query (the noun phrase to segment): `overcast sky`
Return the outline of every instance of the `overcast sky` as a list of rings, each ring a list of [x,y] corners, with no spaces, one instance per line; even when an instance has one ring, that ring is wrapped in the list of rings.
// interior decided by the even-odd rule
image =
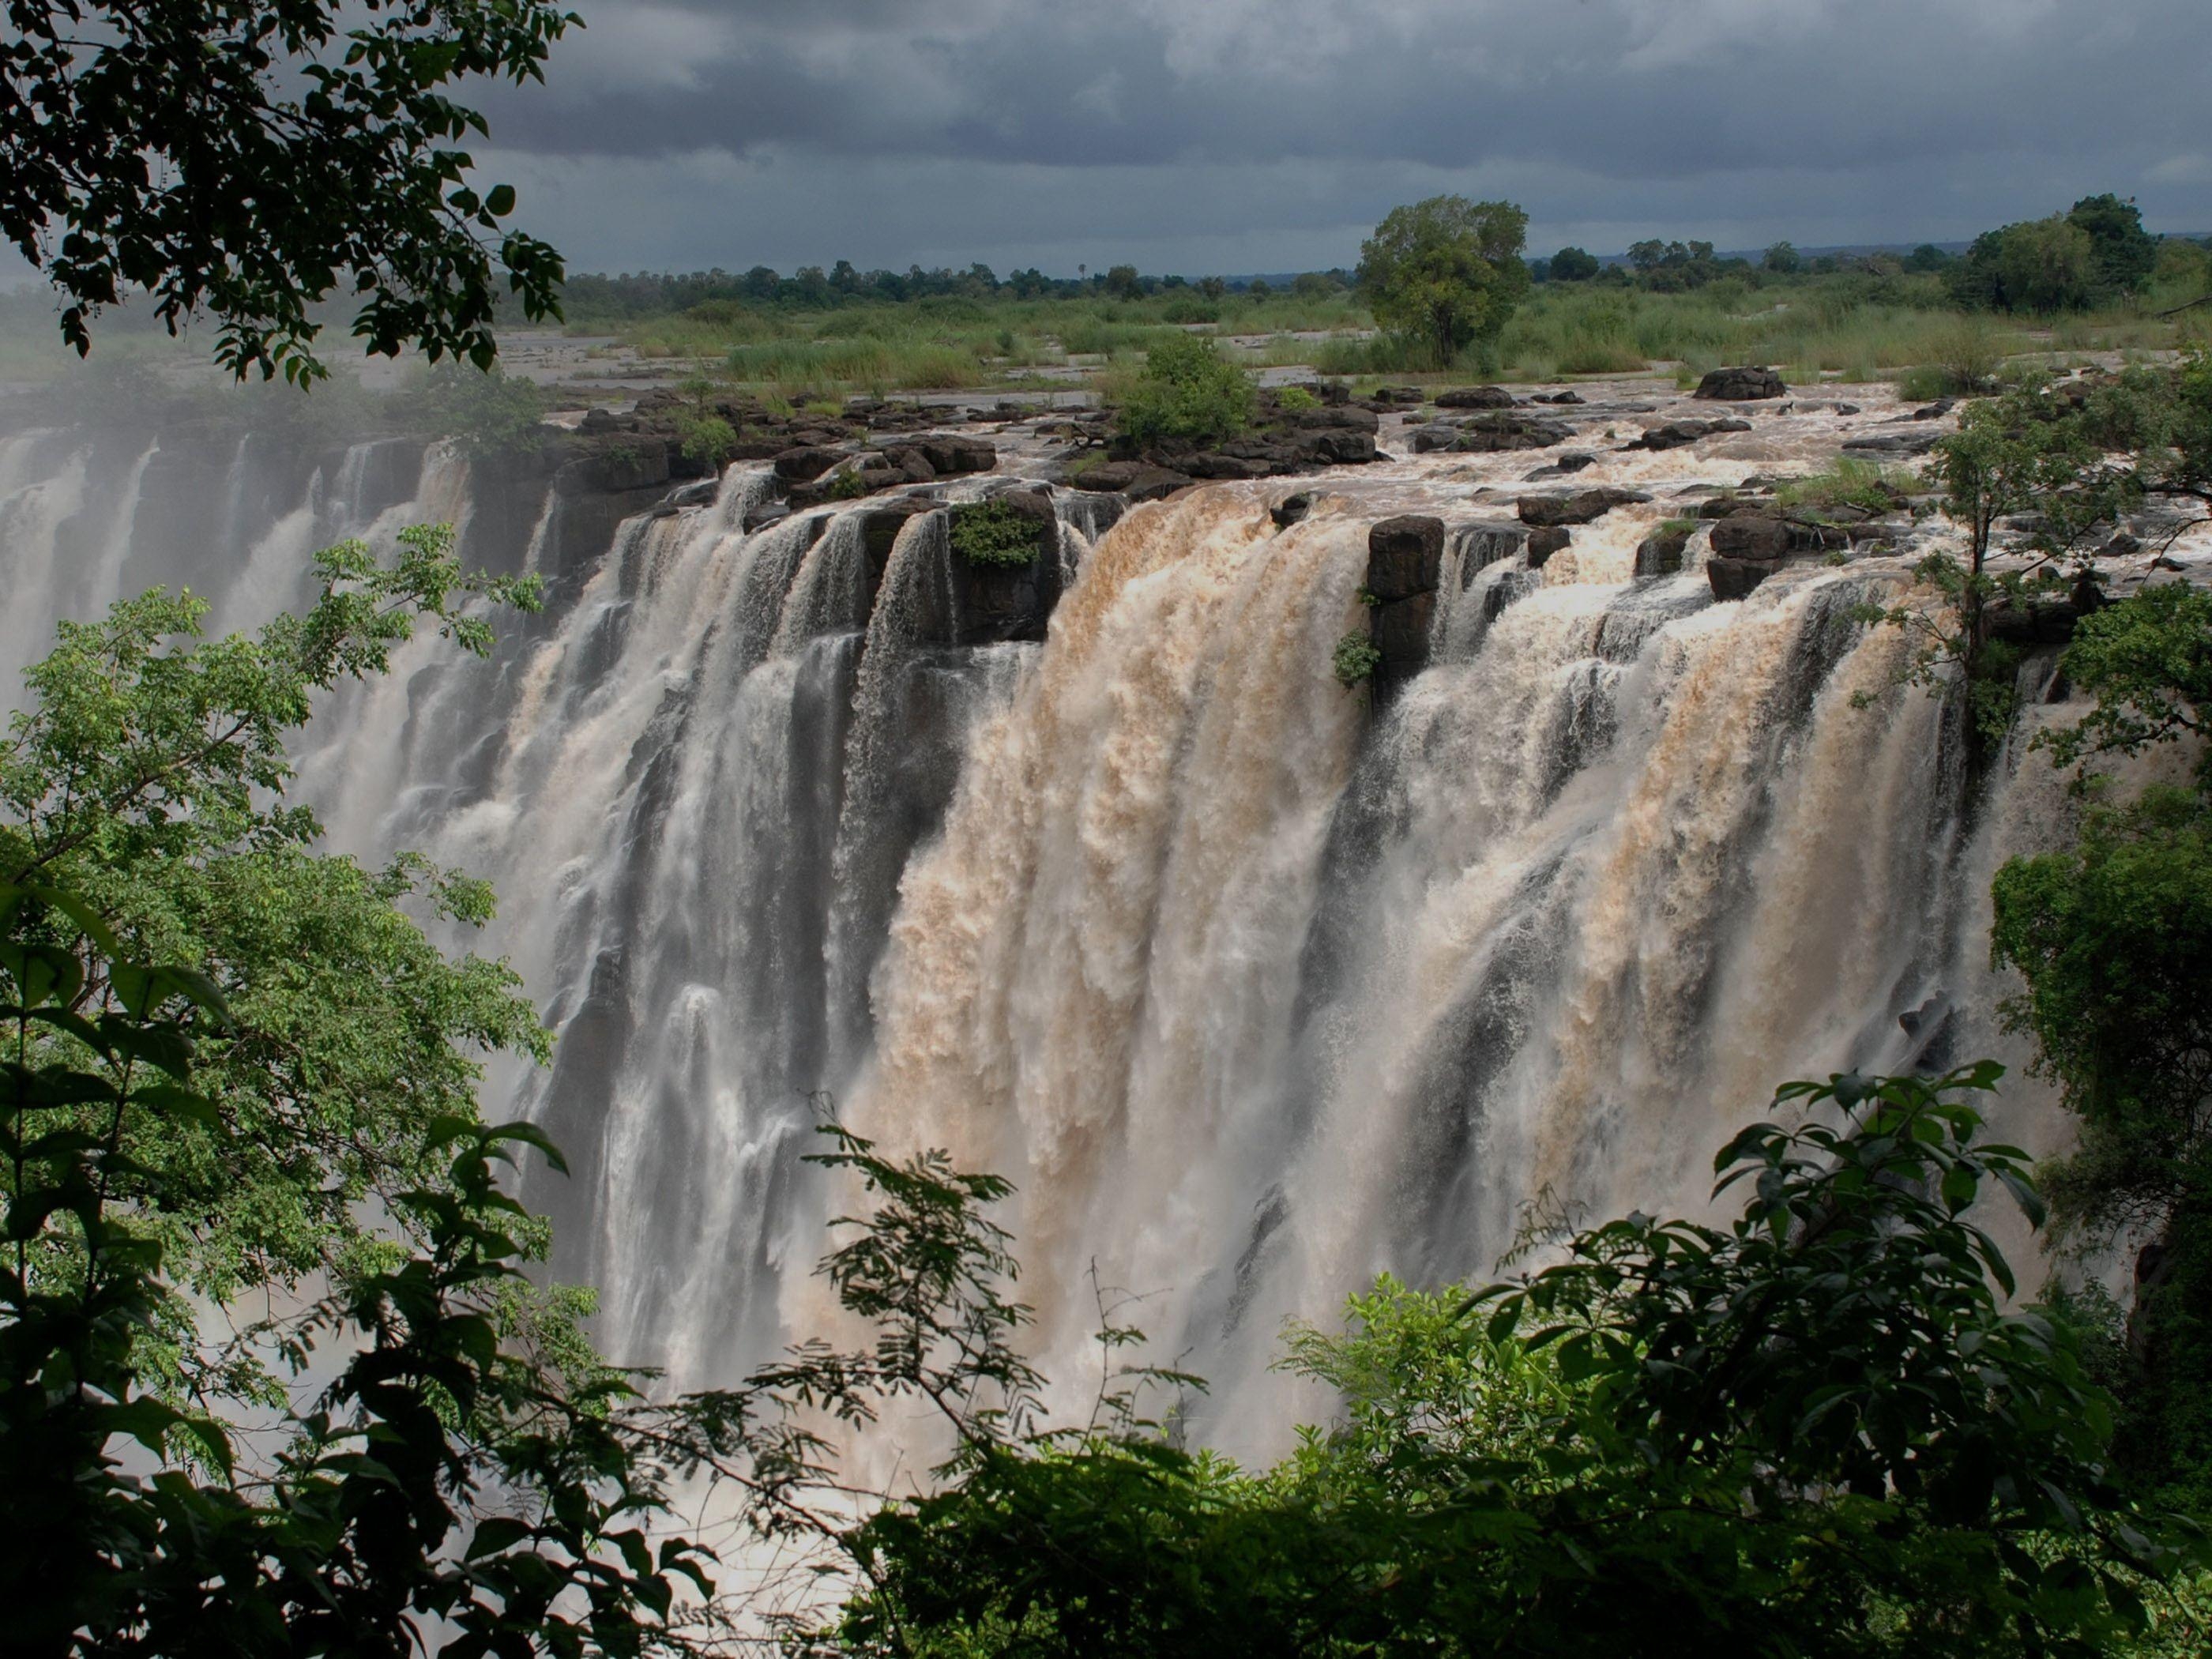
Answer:
[[[478,161],[521,190],[524,224],[558,245],[574,271],[818,264],[1039,265],[1055,274],[1127,261],[1161,274],[1294,270],[1354,263],[1363,234],[1393,204],[1444,191],[1515,199],[1530,212],[1534,252],[1571,242],[1611,252],[1644,235],[1707,239],[1725,246],[1957,239],[2108,189],[2137,198],[2153,229],[2212,229],[2212,21],[2204,0],[574,0],[589,26],[559,47],[544,86],[483,93],[495,145]]]

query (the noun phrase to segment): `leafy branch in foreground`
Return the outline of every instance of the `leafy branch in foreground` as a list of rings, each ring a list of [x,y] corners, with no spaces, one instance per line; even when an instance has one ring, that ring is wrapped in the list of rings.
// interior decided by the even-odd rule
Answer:
[[[372,1255],[398,1193],[437,1182],[447,1160],[425,1138],[440,1117],[473,1118],[481,1054],[501,1049],[542,1058],[549,1039],[505,964],[441,952],[404,905],[473,926],[492,914],[487,887],[405,854],[380,870],[317,851],[314,815],[286,798],[293,771],[287,750],[323,690],[385,671],[393,651],[428,623],[472,651],[487,642],[480,603],[536,604],[532,587],[464,572],[446,528],[404,532],[398,560],[386,568],[356,543],[317,556],[323,594],[306,616],[281,617],[255,638],[200,639],[203,600],[157,592],[118,604],[101,623],[63,624],[58,649],[27,674],[29,697],[0,750],[0,877],[67,889],[135,960],[180,963],[220,986],[232,1018],[198,1043],[195,1085],[216,1113],[212,1124],[126,1112],[117,1130],[120,1150],[150,1177],[118,1169],[112,1196],[137,1206],[135,1226],[163,1242],[168,1269],[195,1293],[219,1304],[245,1292],[287,1291],[316,1272],[343,1271]],[[189,1320],[168,1319],[147,1340],[167,1352],[167,1389],[180,1397],[206,1382]],[[109,987],[82,938],[69,1012],[95,1005]],[[231,1369],[220,1385],[266,1400],[275,1380]]]
[[[457,145],[489,134],[482,116],[453,101],[447,88],[473,78],[538,81],[551,46],[581,20],[544,0],[8,0],[9,43],[0,59],[0,233],[63,294],[63,338],[82,355],[98,312],[142,291],[172,333],[204,312],[220,325],[215,359],[241,379],[252,372],[302,384],[325,377],[311,307],[342,290],[363,301],[352,331],[369,351],[394,356],[408,345],[489,368],[495,355],[496,266],[528,319],[558,317],[562,264],[552,247],[504,224],[516,207],[513,187],[471,184],[471,157]]]

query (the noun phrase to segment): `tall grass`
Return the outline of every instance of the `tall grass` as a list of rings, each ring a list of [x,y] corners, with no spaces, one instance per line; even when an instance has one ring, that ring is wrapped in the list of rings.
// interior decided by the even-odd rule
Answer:
[[[1246,367],[1310,365],[1323,374],[1350,377],[1540,380],[1674,370],[1686,383],[1723,362],[1774,365],[1793,384],[1913,379],[1916,390],[1983,385],[2011,358],[2169,348],[2192,317],[2160,320],[2154,308],[2191,297],[2197,267],[2177,258],[2144,300],[2108,312],[2070,316],[2048,329],[2002,319],[1961,317],[1934,277],[1837,276],[1759,285],[1730,278],[1686,294],[1656,294],[1594,283],[1540,285],[1515,314],[1494,345],[1447,366],[1431,362],[1421,343],[1372,333],[1372,319],[1354,294],[1206,296],[1188,288],[1134,299],[937,296],[902,304],[865,302],[812,313],[720,301],[623,325],[622,336],[643,356],[714,362],[739,383],[795,391],[958,389],[1018,383],[1029,370],[1070,362],[1112,368],[1134,367],[1162,340],[1195,328],[1245,343],[1239,359]]]

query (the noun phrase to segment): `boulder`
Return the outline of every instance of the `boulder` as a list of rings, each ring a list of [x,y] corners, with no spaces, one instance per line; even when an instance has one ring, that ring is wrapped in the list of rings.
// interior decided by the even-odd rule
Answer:
[[[1716,557],[1776,562],[1787,556],[1793,550],[1792,527],[1786,520],[1770,514],[1744,508],[1717,521],[1711,532],[1711,549]]]
[[[1666,423],[1649,428],[1624,447],[1633,450],[1663,451],[1687,446],[1712,434],[1751,430],[1749,422],[1729,418],[1710,421],[1689,420]]]
[[[1752,401],[1782,398],[1788,389],[1778,373],[1764,367],[1741,366],[1713,369],[1704,376],[1692,396],[1698,399],[1720,401]]]
[[[1946,398],[1912,410],[1909,419],[1917,422],[1934,420],[1949,414],[1955,405],[1955,399]]]
[[[1571,532],[1565,526],[1547,526],[1531,530],[1525,544],[1526,561],[1532,570],[1540,569],[1553,554],[1565,550],[1571,541]]]
[[[1191,484],[1191,476],[1141,462],[1103,462],[1066,480],[1071,486],[1083,491],[1123,494],[1133,502],[1159,499]]]
[[[1375,434],[1379,431],[1379,417],[1374,410],[1343,404],[1316,409],[1283,411],[1281,417],[1285,424],[1300,429],[1339,428]]]
[[[1434,400],[1439,409],[1467,410],[1504,410],[1514,408],[1516,401],[1510,392],[1498,386],[1483,386],[1449,390],[1439,394]]]
[[[1379,386],[1372,395],[1372,402],[1383,404],[1417,404],[1424,401],[1421,389],[1412,386]]]
[[[1419,592],[1432,592],[1439,586],[1445,533],[1441,520],[1425,515],[1402,515],[1379,521],[1370,530],[1367,588],[1379,599],[1387,602],[1407,599]]]
[[[1518,413],[1480,416],[1456,422],[1432,423],[1413,429],[1413,443],[1417,453],[1443,450],[1473,453],[1488,453],[1547,448],[1569,441],[1575,435],[1571,427]]]
[[[1713,597],[1721,601],[1740,600],[1748,595],[1754,588],[1781,566],[1778,562],[1741,560],[1717,555],[1708,559],[1705,568]]]
[[[611,433],[618,429],[619,424],[615,416],[605,407],[594,407],[586,410],[576,430],[587,435],[596,435]]]
[[[1271,517],[1279,530],[1286,529],[1305,519],[1311,511],[1312,497],[1309,493],[1300,492],[1288,496],[1271,508]]]
[[[842,450],[821,446],[801,444],[782,450],[774,457],[773,464],[775,475],[787,483],[810,482],[819,477],[847,458]]]
[[[987,441],[963,434],[925,434],[908,440],[912,447],[919,451],[937,474],[949,476],[992,471],[997,464],[997,448]]]
[[[1537,482],[1571,475],[1581,471],[1595,463],[1595,456],[1584,453],[1574,452],[1559,455],[1553,464],[1535,470],[1524,476],[1524,482]]]
[[[899,533],[911,518],[943,508],[944,503],[926,496],[910,495],[870,506],[860,513],[860,528],[866,560],[871,603]]]
[[[1552,527],[1589,523],[1622,505],[1650,501],[1650,495],[1640,492],[1611,486],[1580,491],[1568,495],[1522,496],[1516,506],[1521,521],[1534,527]]]
[[[1375,676],[1378,693],[1385,696],[1418,674],[1427,665],[1430,635],[1438,599],[1432,590],[1373,607],[1370,613],[1370,639],[1381,655]]]
[[[1640,542],[1636,555],[1635,573],[1638,577],[1652,577],[1676,574],[1680,571],[1689,536],[1689,532],[1662,530]]]
[[[1295,434],[1292,447],[1297,455],[1306,463],[1322,465],[1363,465],[1375,462],[1380,458],[1374,436],[1368,432],[1342,428],[1302,431]]]
[[[1942,434],[1927,431],[1865,434],[1847,440],[1841,447],[1847,453],[1874,454],[1904,457],[1922,455],[1930,452]]]
[[[1569,389],[1549,394],[1537,394],[1530,400],[1535,403],[1554,405],[1577,405],[1584,404],[1586,400],[1575,391]]]

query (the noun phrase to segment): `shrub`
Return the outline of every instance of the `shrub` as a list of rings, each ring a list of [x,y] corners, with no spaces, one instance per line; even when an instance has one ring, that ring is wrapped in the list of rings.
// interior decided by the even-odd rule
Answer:
[[[1278,406],[1286,410],[1304,412],[1319,409],[1322,405],[1320,399],[1310,391],[1300,386],[1288,386],[1281,389],[1277,395]]]
[[[1222,357],[1210,340],[1184,333],[1164,337],[1152,348],[1144,371],[1127,384],[1120,397],[1120,421],[1125,434],[1140,443],[1171,440],[1200,442],[1218,441],[1243,429],[1249,422],[1254,389],[1249,375]]]
[[[1382,654],[1368,635],[1351,631],[1341,637],[1334,648],[1333,664],[1335,677],[1348,690],[1369,680],[1382,660]]]
[[[1009,568],[1029,564],[1039,555],[1042,541],[1039,523],[1000,499],[959,504],[951,508],[949,535],[953,551],[971,563]]]
[[[719,415],[687,410],[678,413],[675,423],[684,456],[693,460],[716,465],[737,441],[736,432],[728,421]]]

